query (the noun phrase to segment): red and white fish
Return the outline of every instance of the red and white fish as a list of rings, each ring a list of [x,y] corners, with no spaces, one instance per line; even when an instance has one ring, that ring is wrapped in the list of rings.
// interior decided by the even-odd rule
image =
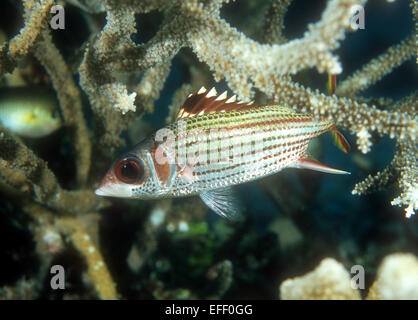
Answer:
[[[298,113],[289,108],[276,105],[257,106],[251,103],[238,102],[235,96],[228,98],[225,93],[218,95],[214,89],[208,91],[202,87],[196,94],[190,95],[180,110],[176,121],[165,128],[159,130],[153,135],[120,157],[111,167],[95,192],[97,195],[132,198],[149,199],[198,195],[216,214],[233,219],[238,213],[236,198],[231,191],[232,186],[258,179],[278,172],[284,168],[303,168],[338,174],[347,174],[347,172],[332,168],[308,158],[307,149],[310,140],[330,130],[342,151],[348,152],[350,148],[348,143],[332,122],[326,120],[322,121],[313,120],[311,115]]]

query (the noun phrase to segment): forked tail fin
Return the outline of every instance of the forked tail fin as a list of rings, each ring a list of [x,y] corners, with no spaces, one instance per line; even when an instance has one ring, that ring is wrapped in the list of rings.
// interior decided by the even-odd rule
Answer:
[[[337,146],[338,147],[346,153],[349,153],[351,148],[349,143],[339,130],[337,129],[335,125],[334,125],[330,128],[333,138],[334,142]]]
[[[334,74],[328,74],[327,92],[328,95],[333,95],[336,91],[336,75]]]

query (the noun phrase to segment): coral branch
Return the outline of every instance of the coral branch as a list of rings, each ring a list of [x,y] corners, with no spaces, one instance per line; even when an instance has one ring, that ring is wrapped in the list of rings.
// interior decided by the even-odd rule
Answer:
[[[34,43],[36,42],[40,35],[41,31],[48,27],[48,20],[50,9],[54,4],[54,0],[42,0],[40,1],[30,0],[23,1],[24,7],[24,14],[25,26],[21,29],[19,34],[17,35],[7,43],[2,43],[0,47],[0,76],[5,72],[11,73],[14,69],[16,65],[16,60],[28,54]]]
[[[5,130],[0,128],[0,175],[2,179],[3,190],[7,191],[18,192],[28,200],[32,200],[49,208],[56,211],[61,212],[77,213],[94,211],[103,207],[105,203],[102,199],[95,197],[91,190],[86,190],[68,191],[61,188],[55,176],[44,161],[36,156],[29,148],[11,134]]]
[[[382,171],[373,176],[369,175],[364,181],[357,184],[351,193],[356,194],[366,194],[376,190],[381,190],[397,180],[399,189],[401,192],[399,196],[392,201],[392,205],[405,206],[405,217],[410,218],[418,208],[418,170],[417,159],[418,147],[416,143],[410,140],[401,140],[403,141],[398,141],[394,157],[390,165]]]
[[[286,39],[283,34],[284,26],[284,18],[287,11],[289,5],[291,4],[292,0],[273,0],[270,6],[270,9],[268,13],[264,28],[265,32],[263,36],[264,41],[271,44],[277,43],[278,44],[286,42]]]
[[[148,69],[144,74],[141,81],[136,89],[137,97],[137,104],[142,105],[142,109],[143,109],[147,112],[152,112],[153,110],[154,102],[160,97],[160,92],[163,88],[166,79],[170,73],[171,63],[167,63]]]
[[[86,260],[88,269],[87,272],[99,297],[106,300],[113,300],[118,299],[115,283],[114,282],[99,250],[92,241],[90,236],[84,229],[78,220],[73,218],[61,218],[57,223],[60,229],[69,239],[76,248],[83,256]]]
[[[373,59],[368,63],[341,82],[339,84],[335,93],[340,96],[348,96],[354,95],[374,84],[386,75],[390,73],[395,68],[399,66],[404,62],[414,56],[416,52],[415,45],[415,36],[410,36],[405,40],[398,44],[389,48],[386,52],[382,54],[377,58]]]
[[[217,80],[221,74],[225,77],[231,88],[243,98],[251,98],[251,80],[259,79],[264,85],[269,78],[290,73],[295,73],[301,70],[315,66],[319,72],[340,73],[342,69],[336,57],[331,54],[331,50],[338,48],[338,41],[343,39],[345,29],[349,26],[351,6],[358,4],[358,1],[343,0],[334,0],[329,2],[319,22],[309,26],[309,31],[300,39],[293,40],[281,45],[262,45],[246,37],[217,16],[203,16],[200,23],[205,27],[199,32],[190,34],[189,38],[194,51],[200,59],[208,64],[213,72],[218,73]],[[266,86],[262,85],[261,89]]]
[[[399,112],[406,113],[412,116],[416,116],[418,107],[417,100],[418,102],[418,91],[416,91],[411,94],[400,100],[395,103],[390,104],[390,107],[389,105],[390,110],[395,110]]]
[[[173,123],[176,119],[179,111],[185,100],[192,90],[191,91],[191,86],[188,84],[183,84],[175,93],[173,97],[173,100],[171,104],[168,109],[169,109],[169,114],[167,118],[166,119],[166,124]]]
[[[289,80],[282,79],[273,81],[275,84],[275,89],[274,94],[276,102],[293,107],[301,111],[311,113],[317,117],[327,118],[334,121],[338,125],[357,135],[359,147],[364,153],[370,151],[370,141],[363,136],[368,137],[371,131],[375,131],[381,136],[388,134],[391,138],[396,137],[400,139],[415,139],[417,122],[415,117],[395,111],[390,112],[385,110],[381,111],[374,106],[370,106],[345,97],[327,96],[316,91],[315,92]]]
[[[48,31],[43,31],[41,40],[36,43],[35,50],[35,55],[45,68],[49,74],[51,78],[59,100],[65,123],[68,127],[73,138],[77,165],[77,181],[84,186],[87,181],[90,167],[91,155],[91,145],[85,120],[82,111],[82,107],[79,90],[74,83],[71,73],[57,48],[53,45],[51,37]]]
[[[25,10],[24,14],[25,22],[25,27],[21,29],[20,33],[11,40],[9,46],[9,55],[14,58],[23,57],[21,56],[27,55],[30,49],[40,35],[41,31],[48,27],[48,23],[47,19],[49,18],[50,8],[55,4],[53,0],[42,0],[38,1],[32,0],[23,1]]]

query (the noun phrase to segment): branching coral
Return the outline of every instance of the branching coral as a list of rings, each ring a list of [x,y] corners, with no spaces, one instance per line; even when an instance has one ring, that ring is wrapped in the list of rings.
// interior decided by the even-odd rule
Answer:
[[[40,229],[39,233],[43,234],[46,229],[59,234],[64,232],[52,221],[60,219],[60,215],[78,215],[96,211],[103,207],[105,202],[95,197],[91,189],[83,189],[88,179],[89,172],[91,147],[86,124],[82,111],[79,89],[73,81],[71,72],[53,42],[48,30],[50,15],[50,8],[54,5],[54,1],[29,1],[24,1],[25,18],[25,27],[21,29],[20,33],[7,43],[1,45],[0,62],[0,72],[12,72],[21,58],[28,54],[33,53],[44,66],[51,78],[59,99],[63,116],[68,129],[72,137],[75,150],[77,166],[77,179],[80,189],[70,191],[62,188],[54,174],[48,167],[47,163],[41,159],[18,138],[3,128],[0,128],[0,163],[1,189],[13,197],[18,197],[27,213],[38,222],[38,227],[33,231]],[[66,233],[74,240],[80,229],[80,221],[73,218],[72,224],[75,227]],[[111,295],[98,290],[99,294],[111,299]],[[97,277],[89,270],[92,275],[93,281],[98,281]],[[77,246],[83,254],[82,246]],[[112,296],[116,298],[116,293]]]
[[[102,299],[117,299],[118,297],[115,284],[114,283],[107,267],[100,252],[91,239],[91,237],[80,224],[80,222],[73,218],[62,218],[56,222],[64,234],[68,235],[69,239],[73,244],[82,254],[87,262],[88,274],[98,295]]]
[[[386,52],[382,54],[377,58],[372,60],[343,81],[339,83],[336,93],[338,95],[347,96],[354,95],[372,85],[382,78],[387,74],[407,60],[412,58],[415,55],[416,51],[414,40],[414,36],[410,36],[409,38],[394,46],[389,48]]]
[[[72,75],[57,48],[53,45],[51,36],[48,31],[41,32],[41,39],[36,43],[35,50],[35,54],[38,59],[44,66],[51,78],[59,99],[64,119],[73,137],[78,171],[77,174],[77,179],[80,184],[84,186],[87,181],[90,166],[91,150],[91,145],[87,130],[86,122],[83,116],[79,90],[72,79]]]
[[[0,74],[3,74],[4,71],[11,72],[16,65],[16,59],[28,54],[31,48],[39,37],[41,32],[47,28],[48,28],[50,8],[54,5],[54,0],[41,0],[43,1],[26,0],[24,3],[25,13],[24,11],[25,27],[21,29],[19,34],[12,39],[9,43],[2,44],[0,52]]]
[[[350,26],[353,5],[366,5],[366,0],[329,0],[319,21],[310,25],[301,38],[289,40],[283,34],[285,14],[291,0],[272,0],[263,20],[260,41],[251,38],[230,25],[221,15],[220,10],[228,0],[173,0],[121,1],[114,0],[94,1],[66,0],[89,13],[106,12],[106,23],[98,34],[93,34],[83,46],[83,55],[79,69],[79,87],[75,82],[68,64],[55,45],[49,30],[50,10],[55,3],[51,0],[23,0],[24,26],[14,38],[0,45],[0,75],[12,72],[23,57],[33,54],[45,68],[57,93],[65,123],[73,144],[77,171],[76,190],[64,190],[48,165],[18,138],[6,130],[0,129],[0,185],[2,190],[25,199],[25,213],[38,212],[37,216],[48,217],[45,227],[70,240],[88,262],[88,271],[101,297],[114,299],[118,295],[99,251],[92,261],[85,242],[85,232],[80,223],[80,215],[96,212],[105,205],[104,201],[95,197],[91,189],[96,177],[90,171],[92,162],[98,168],[109,161],[115,148],[122,146],[125,141],[119,136],[133,121],[144,113],[152,111],[171,69],[172,60],[182,48],[189,48],[201,63],[205,64],[217,82],[224,79],[232,91],[244,100],[252,99],[261,93],[265,100],[288,106],[296,110],[311,113],[318,118],[327,118],[356,136],[358,148],[365,153],[371,151],[372,139],[385,136],[396,139],[396,148],[392,162],[387,168],[357,184],[353,190],[353,194],[362,194],[397,184],[400,193],[391,203],[405,208],[408,218],[418,209],[417,193],[418,185],[416,130],[417,92],[395,103],[387,99],[374,100],[360,96],[361,92],[374,84],[398,66],[418,53],[416,35],[409,37],[369,62],[340,83],[335,94],[329,96],[298,83],[292,77],[301,71],[312,68],[320,73],[341,74],[343,66],[335,52]],[[138,44],[133,41],[132,35],[138,33],[136,21],[138,14],[147,14],[155,10],[163,14],[163,20],[155,35],[148,41]],[[81,90],[86,93],[94,116],[94,135],[90,138],[82,110]],[[197,82],[183,85],[174,97],[169,118],[174,119],[176,111],[192,87],[196,89]],[[97,276],[94,259],[102,261],[104,273]],[[413,16],[417,23],[418,7],[417,1],[411,1]],[[99,277],[107,278],[105,291],[98,285]]]

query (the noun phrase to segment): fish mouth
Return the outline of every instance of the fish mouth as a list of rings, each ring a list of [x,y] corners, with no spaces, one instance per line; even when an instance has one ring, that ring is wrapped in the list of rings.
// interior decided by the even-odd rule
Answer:
[[[108,194],[102,189],[104,188],[98,188],[94,191],[95,195],[100,196],[105,196]]]
[[[112,176],[107,175],[102,181],[95,191],[93,192],[98,196],[107,196],[114,197],[127,198],[132,196],[132,193],[131,186],[117,182]]]
[[[115,185],[105,185],[96,189],[94,192],[97,196],[107,196],[111,197],[128,198],[132,196],[132,192],[131,188],[125,185],[117,184]]]
[[[97,196],[107,196],[111,195],[109,191],[109,187],[107,187],[106,183],[102,182],[94,192]]]
[[[99,185],[94,192],[96,195],[101,196],[108,196],[109,194],[108,190],[110,185],[112,184],[112,180],[108,172],[105,177],[104,177]]]

